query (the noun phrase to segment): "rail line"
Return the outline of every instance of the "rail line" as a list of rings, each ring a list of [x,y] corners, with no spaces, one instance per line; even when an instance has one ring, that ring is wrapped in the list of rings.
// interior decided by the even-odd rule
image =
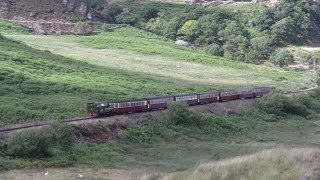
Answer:
[[[0,133],[4,133],[7,132],[20,130],[25,129],[38,127],[47,126],[51,125],[51,123],[41,123],[39,124],[28,125],[17,127],[8,128],[4,129],[0,129]],[[86,120],[93,119],[92,117],[85,117],[83,118],[79,118],[66,120],[62,121],[68,123],[70,122],[73,122]]]
[[[4,129],[0,129],[0,134],[3,133],[8,133],[14,131],[26,129],[38,127],[48,126],[52,124],[50,123],[40,123],[38,124],[28,125],[17,127],[8,128]],[[303,90],[289,91],[282,93],[285,95],[291,95],[303,93],[310,92],[316,89],[318,87],[312,87],[314,88],[305,89]],[[96,119],[98,118],[86,117],[81,117],[83,118],[78,118],[66,120],[62,121],[68,123],[80,121],[92,119]],[[241,100],[240,98],[239,100]],[[116,114],[115,116],[117,116]]]

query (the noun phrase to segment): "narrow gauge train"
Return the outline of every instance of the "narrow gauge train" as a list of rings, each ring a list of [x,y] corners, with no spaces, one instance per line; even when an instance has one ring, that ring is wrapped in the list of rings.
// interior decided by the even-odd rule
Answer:
[[[194,105],[205,104],[221,101],[227,101],[241,99],[254,98],[261,97],[264,95],[269,93],[273,88],[267,87],[258,87],[254,88],[249,88],[237,90],[224,91],[218,92],[211,92],[196,94],[197,93],[191,94],[180,95],[157,97],[153,97],[141,99],[137,99],[121,101],[117,101],[106,103],[108,104],[97,102],[91,103],[87,103],[88,115],[92,117],[99,117],[111,115],[116,114],[122,114],[140,112],[152,110],[163,109],[167,108],[170,103],[174,101],[183,103],[190,106]]]

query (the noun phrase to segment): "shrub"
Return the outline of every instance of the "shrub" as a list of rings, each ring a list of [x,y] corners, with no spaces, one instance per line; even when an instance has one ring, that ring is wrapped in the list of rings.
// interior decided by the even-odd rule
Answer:
[[[136,16],[135,15],[131,13],[124,12],[120,14],[116,17],[116,22],[122,24],[127,24],[132,25],[132,26],[136,24],[138,20]]]
[[[205,49],[205,53],[206,52],[211,55],[218,56],[223,56],[223,49],[217,44],[212,44],[210,45],[205,47],[204,51]]]
[[[191,115],[192,115],[191,111],[188,110],[186,106],[186,105],[183,104],[178,102],[174,102],[169,105],[169,121],[174,123],[175,124],[187,124],[191,122],[189,121],[192,121]]]
[[[270,61],[276,65],[277,65],[281,67],[288,66],[289,63],[293,63],[294,59],[294,56],[287,50],[281,50],[274,52],[270,57]]]
[[[42,131],[38,130],[32,130],[28,131],[22,132],[10,138],[7,143],[7,148],[6,150],[7,154],[13,157],[24,158],[32,158],[47,157],[50,155],[49,151],[50,141],[50,137]]]
[[[307,106],[309,104],[304,104],[301,98],[295,98],[297,97],[291,98],[287,97],[280,93],[274,93],[264,98],[259,102],[258,107],[259,110],[268,114],[273,114],[279,116],[284,116],[287,114],[297,115],[302,116],[307,116],[309,113]]]
[[[140,13],[140,17],[144,18],[143,19],[148,21],[149,20],[153,18],[156,18],[158,15],[159,11],[158,9],[154,7],[149,7],[149,6],[145,8],[143,8],[143,9]]]
[[[61,148],[66,149],[70,148],[73,144],[73,131],[71,127],[64,123],[63,123],[57,122],[59,123],[55,123],[51,126],[53,127],[52,138],[52,143],[56,145],[56,146]]]
[[[116,20],[116,16],[117,16],[123,12],[123,10],[121,6],[117,4],[113,3],[114,4],[110,4],[104,12],[104,14],[105,14],[111,17],[113,20],[114,21]]]

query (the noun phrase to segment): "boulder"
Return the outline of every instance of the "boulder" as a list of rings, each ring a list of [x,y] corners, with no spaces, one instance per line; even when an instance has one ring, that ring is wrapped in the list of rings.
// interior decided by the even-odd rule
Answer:
[[[184,46],[189,46],[189,42],[182,40],[178,40],[174,43],[177,45]]]

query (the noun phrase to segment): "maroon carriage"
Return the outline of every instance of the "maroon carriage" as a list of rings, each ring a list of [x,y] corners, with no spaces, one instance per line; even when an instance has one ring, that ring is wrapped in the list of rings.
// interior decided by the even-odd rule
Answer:
[[[129,113],[138,112],[146,111],[148,109],[147,100],[146,99],[142,99],[138,100],[130,100],[118,102],[111,102],[109,106],[113,108],[113,112],[117,114]]]
[[[220,92],[220,95],[219,100],[222,101],[226,101],[240,99],[241,95],[241,91],[235,90],[236,91],[232,91]]]
[[[199,103],[202,104],[210,103],[219,101],[219,92],[213,92],[209,93],[205,93],[199,94]]]
[[[194,105],[198,104],[198,95],[196,94],[189,94],[187,95],[182,95],[176,96],[174,97],[175,101],[180,102],[186,103],[186,104],[190,105]]]
[[[158,97],[148,98],[148,109],[152,110],[153,109],[163,109],[167,108],[169,103],[173,101],[174,101],[174,97],[172,96],[167,96],[165,97]]]
[[[241,89],[241,93],[240,97],[241,99],[254,98],[255,97],[254,90],[252,89],[243,89],[242,91]]]

